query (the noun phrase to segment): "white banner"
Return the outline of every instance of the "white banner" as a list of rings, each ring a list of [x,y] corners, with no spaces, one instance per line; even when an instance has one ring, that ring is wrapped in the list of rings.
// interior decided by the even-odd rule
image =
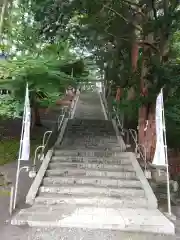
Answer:
[[[30,107],[29,92],[28,85],[27,83],[26,90],[25,100],[24,107],[23,120],[22,125],[22,129],[21,138],[20,147],[19,160],[25,160],[25,161],[29,160],[30,154],[30,134],[31,116],[31,111]]]
[[[165,125],[163,114],[164,114],[163,94],[162,89],[161,91],[157,98],[156,103],[156,115],[155,119],[156,125],[156,148],[154,158],[152,164],[160,166],[165,166],[166,164],[166,159],[165,148],[164,137],[165,131],[164,133],[165,127],[164,129]]]

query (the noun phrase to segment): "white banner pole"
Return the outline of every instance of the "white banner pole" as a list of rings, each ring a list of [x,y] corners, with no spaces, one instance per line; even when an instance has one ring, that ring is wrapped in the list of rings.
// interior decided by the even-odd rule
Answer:
[[[167,184],[167,199],[168,209],[168,213],[171,217],[172,214],[171,209],[171,200],[170,189],[169,170],[168,160],[167,149],[166,133],[165,120],[164,109],[163,94],[163,90],[162,88],[156,100],[156,148],[153,161],[152,164],[162,167],[166,167],[166,174],[167,180],[166,178]]]
[[[21,169],[25,169],[24,168],[28,169],[28,166],[20,168],[20,164],[21,160],[29,160],[30,148],[29,141],[31,140],[27,138],[30,138],[30,117],[30,110],[29,95],[28,84],[27,82],[26,89],[25,97],[24,108],[23,116],[22,127],[21,136],[19,153],[18,160],[17,170],[16,175],[15,189],[14,194],[13,209],[15,209],[16,205],[17,198],[17,194],[19,182],[19,176]]]
[[[170,188],[169,173],[169,166],[168,161],[167,148],[166,133],[165,118],[164,110],[163,95],[163,90],[161,90],[162,94],[162,101],[163,105],[162,110],[163,128],[164,142],[165,160],[166,158],[166,168],[167,184],[167,197],[168,209],[168,213],[171,217],[172,212],[171,211],[171,201]]]
[[[20,165],[20,164],[22,152],[22,148],[23,140],[24,133],[25,117],[25,113],[26,109],[25,108],[25,103],[24,105],[24,111],[23,115],[22,128],[21,134],[20,145],[19,153],[18,158],[18,162],[16,174],[16,178],[15,185],[14,194],[13,209],[15,209],[16,205],[17,197],[17,193],[19,182]]]

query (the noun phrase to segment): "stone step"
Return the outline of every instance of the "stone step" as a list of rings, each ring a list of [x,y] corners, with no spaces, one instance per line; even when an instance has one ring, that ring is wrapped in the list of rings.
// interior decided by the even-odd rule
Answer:
[[[89,206],[104,207],[123,208],[123,207],[130,208],[148,208],[148,203],[146,199],[147,198],[134,196],[133,197],[129,196],[115,197],[103,195],[92,194],[89,196],[84,193],[83,195],[79,194],[67,195],[62,194],[46,193],[40,193],[35,199],[35,203],[40,204],[50,205],[67,204],[85,205]]]
[[[94,134],[91,135],[90,133],[89,137],[90,139],[93,138],[94,142],[97,142],[107,144],[117,144],[117,137],[111,138],[107,138],[103,137],[99,136],[101,137],[94,136]],[[65,136],[64,140],[68,140],[68,137]],[[73,139],[75,139],[75,136],[72,136]]]
[[[96,138],[96,136],[101,136],[102,138],[110,136],[116,136],[114,131],[100,130],[102,131],[98,130],[100,131],[93,130],[95,131],[90,130],[92,131],[85,129],[87,130],[79,130],[73,129],[75,130],[66,130],[65,135],[66,138],[73,136],[72,137],[78,136],[76,137],[82,136],[86,137],[88,136]]]
[[[100,136],[95,136],[94,139],[95,143],[97,140],[97,142],[102,143],[117,144],[117,137],[115,136],[102,137]],[[89,137],[91,137],[90,135]],[[66,137],[65,138],[66,140]]]
[[[57,210],[51,208],[51,210],[43,212],[38,212],[29,213],[21,212],[17,215],[11,220],[11,224],[16,225],[28,225],[32,227],[60,227],[77,228],[100,229],[108,229],[112,231],[114,230],[136,232],[142,232],[161,233],[166,234],[173,235],[175,231],[174,226],[159,210],[139,209],[134,209],[124,208],[120,209],[108,208],[84,207],[72,206],[68,208]]]
[[[38,228],[29,228],[27,235],[27,238],[21,237],[23,238],[18,238],[18,240],[25,240],[23,239],[34,240],[36,239],[41,240],[47,240],[51,239],[56,240],[109,240],[153,240],[176,240],[175,236],[155,233],[148,233],[128,232],[116,230],[112,231],[107,229],[102,229],[72,228],[46,228],[40,227]],[[2,235],[2,239],[6,239],[6,237],[8,235],[9,238],[9,234],[4,235],[6,236]]]
[[[117,147],[121,146],[116,142],[117,143],[107,143],[109,142],[105,143],[101,142],[92,140],[90,140],[84,137],[78,138],[79,137],[75,138],[74,139],[71,135],[71,139],[69,136],[69,139],[63,139],[65,140],[61,143],[64,145],[69,143],[73,143],[71,144],[75,145],[80,148],[81,145],[86,144],[87,144],[98,147],[105,147],[108,148],[106,147],[110,148]],[[70,147],[72,146],[67,146]]]
[[[87,157],[87,156],[104,157],[108,157],[112,156],[112,157],[116,156],[120,158],[129,158],[129,153],[127,152],[118,152],[101,150],[89,150],[87,149],[83,150],[79,148],[75,150],[61,150],[55,149],[54,154],[54,156],[83,156]]]
[[[69,126],[67,127],[67,131],[83,131],[92,133],[97,132],[108,132],[106,133],[110,132],[115,133],[115,131],[113,127],[114,126],[105,126],[93,125],[95,126],[90,125],[82,124],[84,125]],[[115,134],[114,135],[115,137]]]
[[[113,157],[90,157],[68,156],[53,156],[51,160],[51,162],[63,162],[82,163],[82,162],[89,163],[106,164],[113,164],[122,165],[131,164],[131,162],[129,158],[125,157],[124,158],[120,157],[113,156]]]
[[[96,126],[96,124],[101,125],[107,125],[109,126],[110,125],[111,127],[112,123],[110,120],[107,120],[103,119],[105,120],[99,119],[83,119],[76,117],[78,118],[70,119],[68,121],[68,126],[71,125],[77,125],[85,123],[88,125],[90,124],[93,125],[95,124]]]
[[[70,144],[65,143],[61,145],[61,149],[65,150],[74,151],[80,148],[78,147],[81,146],[81,151],[102,151],[101,155],[103,155],[107,154],[103,152],[105,151],[109,151],[114,153],[115,152],[122,152],[121,147],[119,146],[115,147],[107,146],[99,146],[95,145],[87,144],[84,142],[82,145],[80,144],[77,145],[72,143]],[[83,153],[84,155],[86,154],[90,154],[88,153]],[[96,155],[96,152],[95,153]]]
[[[66,162],[56,161],[49,164],[48,168],[51,169],[61,169],[65,167],[66,168],[70,168],[70,169],[74,168],[87,169],[92,168],[97,170],[98,169],[102,169],[112,170],[114,169],[118,171],[118,170],[123,171],[134,171],[132,165],[128,164],[121,165],[113,164],[107,164],[103,163],[101,164],[93,163],[83,162],[76,163],[70,162]]]
[[[115,132],[113,127],[111,126],[107,127],[109,126],[100,126],[96,125],[92,126],[86,125],[78,125],[76,126],[69,126],[67,127],[67,131],[78,131],[93,132],[91,133],[96,132],[113,132],[113,133]]]
[[[70,142],[71,142],[78,147],[79,146],[86,143],[87,144],[97,147],[112,148],[120,147],[120,146],[117,142],[115,143],[104,143],[97,141],[90,141],[89,139],[81,138],[74,138],[76,139],[71,138],[71,139],[64,140],[62,144],[64,144],[64,145]],[[71,147],[70,145],[69,147]]]
[[[117,143],[117,138],[115,134],[115,132],[99,131],[100,132],[94,131],[95,132],[85,130],[81,131],[73,130],[67,130],[65,133],[65,139],[68,139],[72,137],[73,139],[76,138],[91,138],[95,140],[95,141],[107,143]]]
[[[78,121],[75,122],[75,119],[71,119],[73,120],[69,120],[68,123],[68,127],[78,126],[82,126],[84,125],[94,127],[98,126],[101,127],[112,127],[112,122],[110,121],[104,120],[98,121],[91,119],[87,120],[89,119],[86,119]]]
[[[121,171],[117,171],[113,170],[109,171],[101,169],[98,170],[94,169],[87,169],[89,170],[81,169],[73,169],[65,168],[63,169],[51,169],[46,171],[46,176],[73,176],[93,176],[106,177],[110,177],[128,179],[137,179],[136,174],[135,172],[129,171],[131,172],[126,171],[126,172]]]
[[[89,136],[97,138],[95,137],[98,136],[99,136],[103,138],[110,136],[116,137],[115,132],[114,130],[110,131],[104,130],[94,130],[96,129],[92,130],[87,129],[85,130],[86,129],[82,130],[84,129],[80,130],[76,129],[72,130],[67,129],[65,133],[67,136],[68,137],[72,135],[73,136],[77,135],[78,136]]]
[[[43,185],[47,185],[51,184],[55,186],[57,185],[58,186],[65,184],[89,184],[93,186],[98,186],[109,187],[113,186],[115,187],[134,188],[141,188],[142,186],[140,181],[136,180],[118,179],[109,178],[103,177],[95,177],[69,176],[68,177],[64,176],[62,177],[45,177],[43,180]]]
[[[128,188],[106,187],[95,186],[87,184],[71,184],[73,185],[68,184],[67,185],[59,186],[50,185],[46,186],[42,186],[39,188],[39,192],[49,193],[64,194],[68,195],[79,194],[84,194],[89,196],[92,194],[102,195],[115,197],[128,196],[132,196],[132,197],[136,196],[141,197],[145,197],[145,193],[143,189],[137,188]]]

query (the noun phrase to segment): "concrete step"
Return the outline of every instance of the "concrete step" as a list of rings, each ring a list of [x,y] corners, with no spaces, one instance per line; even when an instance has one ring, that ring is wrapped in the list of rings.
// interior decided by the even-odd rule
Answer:
[[[77,140],[76,142],[76,140],[72,142],[71,140],[71,144],[69,144],[70,142],[65,143],[67,142],[62,143],[61,147],[59,148],[65,151],[66,150],[74,150],[81,149],[82,152],[83,148],[85,149],[83,150],[87,149],[87,147],[91,148],[95,148],[95,151],[99,151],[106,150],[106,149],[111,152],[112,151],[120,151],[120,145],[116,144],[106,144],[92,143],[83,139],[82,141]],[[74,148],[76,149],[73,149]]]
[[[87,157],[88,156],[103,157],[118,156],[120,158],[129,158],[129,156],[128,152],[116,152],[112,151],[96,150],[89,150],[87,149],[83,150],[80,148],[79,148],[75,150],[61,150],[55,149],[54,154],[54,156],[83,156]]]
[[[73,185],[68,184],[66,185],[58,186],[50,185],[46,186],[42,186],[39,188],[39,192],[48,193],[65,194],[67,195],[80,194],[84,195],[83,194],[87,195],[96,194],[99,196],[99,195],[116,197],[127,196],[145,197],[145,193],[143,189],[137,188],[128,188],[106,187],[95,186],[88,184],[71,184]]]
[[[68,126],[67,130],[72,131],[78,131],[93,132],[102,132],[100,131],[105,132],[105,131],[108,132],[112,132],[114,133],[115,131],[113,127],[111,126],[107,127],[109,126],[102,126],[96,125],[92,126],[88,125],[81,125],[77,126],[73,126],[73,127]]]
[[[62,162],[66,163],[68,162],[77,163],[81,163],[83,162],[88,163],[105,164],[113,164],[122,165],[131,164],[131,163],[130,159],[126,156],[124,158],[122,157],[116,157],[118,156],[110,157],[94,157],[88,156],[90,157],[74,156],[53,156],[51,160],[51,162]]]
[[[69,133],[76,131],[78,133],[84,132],[93,133],[106,133],[107,137],[108,135],[108,133],[112,133],[114,134],[109,136],[115,136],[115,131],[113,127],[109,127],[109,128],[101,126],[90,126],[82,125],[80,126],[68,127],[67,130],[67,132],[71,132]]]
[[[36,239],[41,240],[47,240],[51,239],[56,240],[122,240],[155,240],[176,240],[175,236],[155,233],[145,233],[131,232],[127,232],[116,230],[101,229],[71,228],[46,228],[40,227],[38,228],[29,228],[27,235],[28,236],[27,238],[21,237],[23,238],[18,238],[18,240],[25,240],[23,239],[34,240]],[[9,234],[6,234],[4,238],[4,234],[2,238],[3,239],[7,239],[7,235],[9,238]]]
[[[112,231],[115,230],[133,232],[142,232],[161,233],[166,234],[173,235],[175,231],[174,226],[159,210],[137,209],[122,208],[122,209],[107,208],[85,207],[79,207],[75,205],[67,208],[57,210],[56,208],[50,208],[49,211],[41,212],[35,211],[37,212],[29,213],[21,212],[17,215],[11,220],[11,224],[16,225],[28,225],[32,227],[60,227],[77,228],[100,229],[108,229]]]
[[[81,147],[81,151],[98,151],[96,150],[101,151],[101,155],[104,156],[104,151],[109,151],[114,153],[115,152],[122,152],[122,150],[120,146],[116,147],[106,146],[99,146],[88,144],[85,143],[85,142],[81,145],[80,143],[79,145],[73,144],[66,144],[61,146],[63,150],[70,151],[76,151],[79,147],[80,145]],[[86,152],[84,155],[87,154]],[[96,152],[95,153],[96,156]]]
[[[148,204],[146,199],[147,198],[134,196],[135,197],[127,196],[123,197],[123,196],[116,198],[118,197],[111,197],[104,195],[91,194],[90,196],[89,196],[84,193],[83,195],[79,194],[67,195],[62,194],[46,193],[40,193],[35,199],[35,203],[40,204],[50,205],[67,204],[85,205],[90,206],[103,207],[124,208],[122,207],[131,208],[148,208]]]
[[[51,184],[55,186],[57,185],[58,186],[65,184],[90,184],[96,186],[110,187],[112,186],[116,187],[135,188],[141,188],[142,186],[140,181],[136,180],[118,179],[109,178],[103,177],[91,177],[67,176],[69,177],[64,176],[62,177],[45,177],[43,180],[43,185],[47,185]]]
[[[76,146],[80,148],[80,146],[86,143],[87,144],[91,144],[92,146],[103,147],[119,147],[119,145],[116,141],[116,143],[112,143],[96,141],[93,138],[93,136],[91,140],[90,141],[89,137],[85,138],[86,137],[75,137],[73,138],[72,136],[70,137],[66,140],[66,139],[61,143],[64,145],[65,145],[69,143],[73,143],[73,145],[78,145]]]
[[[63,167],[72,169],[73,168],[87,169],[92,168],[97,170],[98,169],[102,169],[113,170],[113,169],[123,171],[134,171],[133,166],[129,164],[120,165],[114,164],[107,164],[103,163],[101,164],[93,163],[83,162],[76,163],[70,162],[66,162],[56,161],[49,164],[48,168],[51,169],[61,169]]]
[[[104,144],[108,144],[113,145],[113,144],[117,145],[118,143],[117,138],[115,139],[106,139],[102,137],[98,137],[98,139],[96,135],[95,137],[94,134],[87,137],[88,138],[95,143]],[[62,141],[65,142],[69,140],[70,139],[74,139],[72,140],[78,139],[82,140],[83,133],[82,136],[74,136],[72,133],[70,138],[65,136],[64,140]]]
[[[87,170],[83,169],[78,169],[74,168],[74,169],[65,168],[63,169],[50,169],[46,171],[46,176],[83,176],[91,176],[108,177],[128,179],[137,179],[136,174],[135,172],[129,171],[124,172],[122,171],[114,171],[116,170],[107,171],[107,169],[103,170],[104,169],[99,169],[97,170],[92,168]]]

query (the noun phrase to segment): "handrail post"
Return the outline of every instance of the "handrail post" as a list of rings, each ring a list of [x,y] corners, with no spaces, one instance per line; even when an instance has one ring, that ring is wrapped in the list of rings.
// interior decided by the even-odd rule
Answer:
[[[11,217],[13,209],[13,205],[14,191],[14,187],[12,184],[11,189],[10,196],[9,209],[9,213]]]
[[[43,140],[43,145],[42,143],[43,147],[45,145],[45,141],[46,135],[51,134],[53,132],[51,131],[47,131],[44,133]]]
[[[52,131],[47,131],[44,133],[42,146],[44,146],[45,148],[46,143],[45,138],[46,140],[46,135],[48,135],[47,140],[48,141],[52,133]],[[42,147],[41,156],[42,158],[43,155],[43,149]]]
[[[35,151],[33,162],[33,166],[36,166],[36,163],[37,153],[39,150],[40,149],[44,150],[42,149],[44,149],[44,145],[41,145],[37,147]],[[42,156],[42,155],[41,154],[41,156]]]

